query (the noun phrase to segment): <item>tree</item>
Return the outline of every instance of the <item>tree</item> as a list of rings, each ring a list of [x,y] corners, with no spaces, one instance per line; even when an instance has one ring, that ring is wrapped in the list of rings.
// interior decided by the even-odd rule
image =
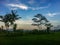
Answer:
[[[47,27],[47,33],[49,34],[51,27],[52,27],[54,26],[50,24],[52,23],[48,23],[44,25]]]
[[[17,12],[18,11],[13,11],[12,9],[11,14],[9,17],[10,18],[9,21],[11,25],[14,25],[13,29],[15,32],[17,25],[18,24],[14,24],[15,21],[21,18],[22,17],[17,17],[20,16],[16,14]]]
[[[15,20],[17,20],[21,18],[22,17],[17,17],[20,15],[17,15],[17,11],[13,11],[12,9],[11,13],[10,17],[9,15],[10,19],[9,22],[12,24],[14,24]]]
[[[14,24],[13,29],[15,31],[17,27],[17,24]]]
[[[0,16],[1,20],[0,21],[5,23],[5,26],[7,30],[9,26],[8,19],[10,18],[7,16],[11,14],[7,14],[3,16]]]
[[[38,27],[40,31],[40,25],[45,24],[47,21],[48,23],[48,21],[45,16],[42,15],[42,14],[38,14],[34,16],[36,18],[31,19],[36,23],[34,23],[31,25],[38,26]]]
[[[17,12],[18,11],[14,11],[12,10],[10,14],[7,14],[3,16],[0,16],[1,20],[0,21],[4,22],[7,30],[9,26],[9,22],[12,26],[14,24],[15,20],[17,20],[22,17],[17,17],[20,16],[16,14]]]

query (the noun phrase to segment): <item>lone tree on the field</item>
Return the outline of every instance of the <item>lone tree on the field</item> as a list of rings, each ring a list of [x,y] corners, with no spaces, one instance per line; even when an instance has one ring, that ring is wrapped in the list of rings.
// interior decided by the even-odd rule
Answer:
[[[37,16],[36,14],[32,20],[36,23],[34,23],[31,25],[38,26],[39,30],[41,30],[40,25],[46,24],[46,22],[50,22],[46,19],[46,17],[41,14],[37,14]]]

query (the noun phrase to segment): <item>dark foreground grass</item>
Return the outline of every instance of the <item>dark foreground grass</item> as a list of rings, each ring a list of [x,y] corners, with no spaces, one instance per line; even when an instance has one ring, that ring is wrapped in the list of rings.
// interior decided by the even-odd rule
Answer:
[[[36,35],[32,34],[19,36],[9,36],[4,33],[1,33],[0,36],[0,45],[60,45],[60,32],[54,32],[56,33],[44,34],[38,35],[34,34]]]

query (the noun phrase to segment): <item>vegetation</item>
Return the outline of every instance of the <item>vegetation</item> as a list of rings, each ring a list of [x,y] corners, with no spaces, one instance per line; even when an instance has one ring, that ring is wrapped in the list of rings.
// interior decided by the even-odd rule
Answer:
[[[43,30],[42,29],[40,25],[43,25],[47,27],[46,31],[47,29],[47,33],[49,33],[50,28],[52,27],[51,22],[50,24],[46,17],[41,14],[38,14],[34,16],[36,18],[31,19],[36,23],[34,23],[31,25],[38,26],[39,30]]]
[[[0,16],[1,20],[0,21],[4,22],[5,24],[6,30],[10,29],[9,28],[9,22],[12,26],[13,24],[16,25],[14,24],[15,20],[17,20],[22,17],[18,17],[17,13],[16,15],[17,12],[12,10],[10,14],[7,14],[3,16]],[[14,29],[13,28],[13,30],[14,30]]]
[[[54,26],[50,23],[49,22],[46,17],[41,14],[39,14],[35,15],[33,19],[32,19],[34,23],[31,25],[38,26],[39,30],[38,29],[30,30],[21,30],[23,29],[19,30],[21,29],[17,30],[16,27],[17,29],[17,24],[14,23],[16,19],[17,20],[22,17],[17,17],[19,16],[15,13],[17,12],[12,10],[10,14],[7,14],[3,16],[0,16],[1,20],[0,21],[4,22],[5,24],[6,30],[3,29],[3,26],[1,26],[0,31],[0,45],[60,45],[59,41],[60,43],[60,29],[58,30],[51,30],[51,27]],[[9,26],[12,25],[13,25],[13,30],[15,31],[6,31],[9,30]],[[46,30],[41,30],[41,27],[39,26],[43,25],[46,26]],[[9,23],[10,23],[10,24],[9,25]],[[47,32],[46,33],[46,31],[47,31]]]
[[[42,14],[38,14],[34,16],[36,18],[31,19],[36,23],[31,25],[38,26],[39,30],[41,30],[40,27],[40,25],[46,24],[47,21],[48,23],[48,21],[45,16],[43,16]]]
[[[0,45],[60,45],[59,41],[60,43],[60,32],[52,32],[49,34],[43,34],[43,33],[39,35],[36,33],[37,34],[33,33],[32,34],[30,33],[26,33],[28,32],[23,33],[22,31],[18,31],[14,32],[7,32],[9,33],[4,32],[0,32]]]

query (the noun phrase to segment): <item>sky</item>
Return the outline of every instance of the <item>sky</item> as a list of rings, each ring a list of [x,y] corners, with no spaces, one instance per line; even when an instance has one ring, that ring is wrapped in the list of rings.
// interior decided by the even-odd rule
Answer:
[[[31,20],[34,17],[34,15],[36,15],[36,14],[41,14],[44,15],[52,23],[52,25],[57,26],[58,27],[60,25],[60,0],[0,0],[0,15],[3,15],[4,16],[6,14],[11,12],[11,10],[16,10],[17,11],[17,13],[19,16],[23,18],[16,21],[16,23],[19,25],[19,28],[20,28],[20,25],[19,24],[21,24],[22,27],[26,28],[26,26],[30,29],[29,26],[27,26],[29,23],[31,28],[32,28],[31,25],[32,24],[32,20]],[[3,24],[0,22],[0,24]],[[22,26],[22,24],[25,24]],[[25,27],[23,26],[26,25]],[[27,24],[27,25],[26,25]]]

